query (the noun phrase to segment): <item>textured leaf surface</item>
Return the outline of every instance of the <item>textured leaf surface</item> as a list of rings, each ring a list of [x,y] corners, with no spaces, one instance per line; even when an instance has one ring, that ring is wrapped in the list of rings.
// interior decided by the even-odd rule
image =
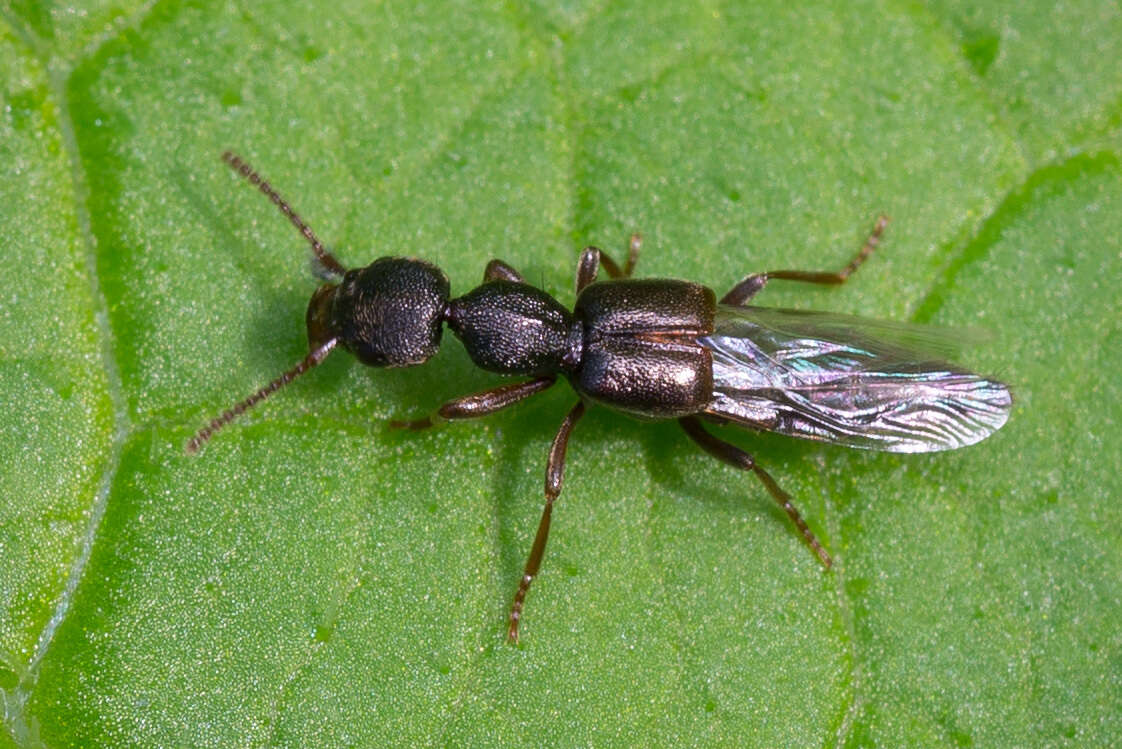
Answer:
[[[832,10],[781,3],[333,3],[310,9],[286,3],[5,4],[0,12],[1,240],[6,252],[0,323],[0,673],[5,745],[48,745],[836,745],[1106,745],[1122,734],[1122,484],[1119,454],[1122,243],[1122,16],[1117,3],[859,3]],[[199,424],[304,355],[303,308],[317,282],[307,273],[306,246],[270,205],[218,161],[232,147],[262,170],[349,266],[386,254],[419,255],[443,267],[462,294],[498,256],[568,304],[578,249],[589,242],[617,249],[635,229],[646,237],[638,275],[689,277],[723,291],[749,272],[779,267],[832,269],[847,261],[879,212],[894,217],[881,251],[843,289],[772,284],[760,302],[992,330],[971,363],[1012,383],[1017,401],[1007,427],[970,450],[927,456],[875,455],[722,429],[776,475],[838,560],[826,575],[758,484],[702,456],[673,424],[641,424],[594,408],[576,429],[543,573],[530,593],[520,648],[503,644],[504,618],[539,517],[545,450],[573,396],[566,385],[489,419],[411,435],[388,430],[385,419],[423,414],[444,400],[494,384],[453,341],[425,368],[372,372],[340,353],[189,457],[182,445]]]

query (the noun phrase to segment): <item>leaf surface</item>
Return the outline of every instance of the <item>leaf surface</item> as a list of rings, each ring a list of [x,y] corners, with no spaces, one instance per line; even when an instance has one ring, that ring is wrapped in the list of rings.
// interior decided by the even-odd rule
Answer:
[[[1119,435],[1122,245],[1122,20],[1116,3],[853,3],[831,9],[779,3],[342,3],[311,9],[286,3],[8,4],[0,12],[3,292],[0,323],[0,678],[6,743],[17,745],[239,745],[1104,745],[1122,735],[1122,525]],[[182,446],[199,425],[301,359],[306,349],[307,247],[278,212],[218,160],[227,147],[253,162],[350,268],[388,254],[424,257],[447,271],[456,295],[472,288],[495,256],[568,305],[578,249],[594,243],[619,255],[630,232],[645,234],[638,275],[698,279],[722,293],[747,273],[776,268],[835,269],[847,262],[880,212],[894,217],[879,252],[840,290],[774,282],[759,302],[993,331],[970,363],[1011,383],[1016,403],[1007,427],[975,448],[929,456],[879,455],[720,428],[778,478],[838,562],[825,574],[760,485],[699,453],[673,423],[643,424],[593,408],[575,430],[542,574],[528,596],[521,647],[503,643],[505,617],[539,518],[546,449],[574,395],[564,383],[508,412],[419,434],[389,430],[386,419],[421,416],[448,399],[494,385],[453,340],[424,368],[374,372],[339,353],[188,456]]]

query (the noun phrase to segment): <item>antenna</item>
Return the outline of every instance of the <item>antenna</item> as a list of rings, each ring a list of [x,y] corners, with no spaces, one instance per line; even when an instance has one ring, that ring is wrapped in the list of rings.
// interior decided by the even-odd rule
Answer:
[[[251,408],[320,363],[336,345],[337,339],[333,338],[311,352],[301,361],[265,386],[216,417],[198,431],[187,443],[185,448],[187,453],[194,454],[218,431]]]
[[[310,244],[316,259],[321,266],[333,276],[343,276],[346,270],[339,262],[324,246],[311,229],[280,195],[272,187],[267,181],[246,162],[231,151],[225,151],[222,155],[223,161],[267,196],[292,223]]]

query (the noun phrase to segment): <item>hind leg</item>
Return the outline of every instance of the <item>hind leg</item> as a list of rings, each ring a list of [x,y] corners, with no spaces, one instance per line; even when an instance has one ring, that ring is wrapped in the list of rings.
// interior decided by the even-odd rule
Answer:
[[[720,303],[733,306],[742,306],[762,290],[769,280],[778,279],[828,285],[841,285],[860,267],[876,248],[889,219],[882,215],[878,219],[872,231],[861,248],[846,267],[836,272],[781,270],[753,274],[746,277],[721,298]]]
[[[831,567],[832,559],[807,525],[793,504],[791,496],[780,487],[771,475],[759,466],[750,454],[731,444],[714,436],[705,429],[697,418],[692,416],[679,419],[679,423],[690,438],[709,454],[727,464],[739,469],[753,472],[765,487],[774,500],[786,513],[826,569]]]

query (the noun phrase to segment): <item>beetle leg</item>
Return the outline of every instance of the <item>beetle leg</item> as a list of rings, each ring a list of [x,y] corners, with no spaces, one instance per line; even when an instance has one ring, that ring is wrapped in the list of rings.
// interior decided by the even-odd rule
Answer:
[[[603,267],[612,279],[629,278],[636,266],[642,239],[640,233],[633,233],[629,239],[627,261],[622,269],[605,251],[593,246],[585,247],[578,262],[576,288],[578,293],[595,280],[599,268]]]
[[[414,421],[392,420],[388,424],[394,428],[417,430],[426,429],[444,421],[469,419],[489,415],[514,404],[548,388],[556,382],[556,376],[544,376],[533,380],[505,385],[455,399],[444,404],[432,415]]]
[[[547,464],[545,483],[545,503],[533,545],[515,596],[509,617],[508,640],[517,645],[519,638],[518,630],[526,595],[532,581],[538,574],[549,534],[553,502],[560,494],[563,480],[565,455],[569,438],[575,424],[584,412],[584,401],[578,401],[565,418],[550,448]]]
[[[583,250],[578,261],[576,276],[576,292],[578,294],[588,285],[595,281],[601,261],[604,256],[603,251],[593,246],[589,246]]]
[[[829,285],[841,285],[860,267],[876,248],[883,232],[889,221],[887,216],[882,215],[878,219],[872,231],[861,248],[848,264],[842,270],[835,272],[784,270],[771,271],[749,275],[736,285],[719,301],[722,305],[743,306],[762,289],[769,280],[777,279]]]
[[[758,465],[750,454],[714,436],[707,431],[696,417],[691,416],[679,419],[679,423],[690,438],[709,454],[734,467],[754,472],[777,503],[782,507],[827,570],[832,566],[832,559],[806,524],[792,502],[791,496],[779,487],[773,477]]]
[[[758,273],[747,276],[738,283],[719,300],[720,304],[735,306],[743,306],[757,294],[768,282],[768,273]]]
[[[630,278],[637,263],[642,241],[641,233],[633,233],[629,239],[627,251],[627,260],[622,271],[615,262],[606,253],[602,253],[601,262],[611,278]]]
[[[505,280],[523,283],[524,279],[518,271],[506,263],[498,259],[492,259],[486,266],[483,278],[484,283],[494,280]]]

